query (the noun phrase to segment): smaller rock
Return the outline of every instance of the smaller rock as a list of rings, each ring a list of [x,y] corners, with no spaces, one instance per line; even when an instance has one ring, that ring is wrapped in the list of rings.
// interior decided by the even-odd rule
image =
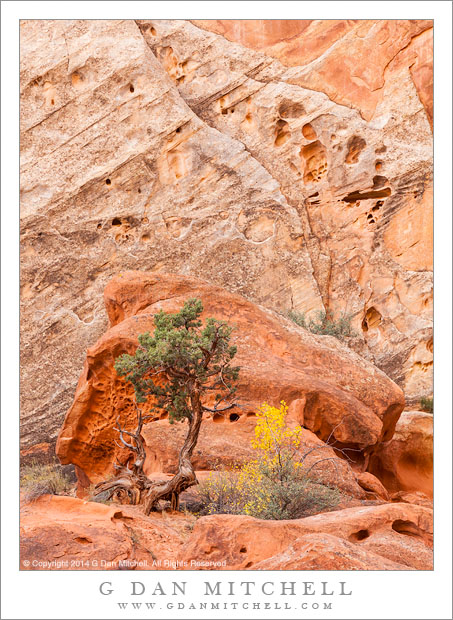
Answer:
[[[367,472],[364,472],[357,475],[357,482],[365,491],[370,499],[376,498],[380,498],[389,501],[389,495],[387,491],[380,481],[373,475]]]
[[[368,470],[378,478],[390,492],[406,491],[413,492],[420,492],[432,498],[433,494],[433,415],[424,412],[414,411],[404,411],[397,423],[394,435],[391,440],[380,445],[370,458]]]

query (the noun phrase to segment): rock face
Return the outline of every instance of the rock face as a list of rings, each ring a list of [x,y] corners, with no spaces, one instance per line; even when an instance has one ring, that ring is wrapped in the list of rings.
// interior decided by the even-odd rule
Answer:
[[[55,441],[86,351],[105,331],[107,324],[100,293],[114,274],[133,268],[199,277],[273,310],[351,312],[357,333],[357,351],[375,363],[403,388],[411,404],[432,393],[432,242],[431,219],[432,22],[422,20],[225,22],[81,20],[22,20],[21,27],[21,287],[22,449]],[[379,413],[364,435],[360,424],[353,442],[372,446],[382,431],[383,412]]]
[[[202,517],[194,525],[194,518],[179,514],[152,514],[147,518],[134,506],[108,506],[69,497],[46,496],[21,508],[21,568],[28,570],[109,570],[128,569],[151,570],[181,569],[322,570],[430,570],[432,566],[432,510],[406,504],[389,504],[367,508],[359,507],[292,521],[262,521],[249,517],[222,515]]]
[[[308,534],[299,538],[280,553],[270,558],[251,566],[251,570],[409,570],[408,566],[393,561],[365,549],[359,545],[328,534]]]
[[[46,495],[31,504],[24,505],[21,510],[20,549],[21,568],[27,570],[117,570],[122,566],[129,569],[140,568],[165,570],[172,567],[163,565],[152,565],[156,559],[176,557],[184,541],[184,529],[188,523],[176,517],[170,527],[163,518],[156,515],[153,519],[149,519],[132,507],[124,506],[119,507],[84,501],[71,497]],[[42,563],[37,566],[32,563],[37,561]]]
[[[333,101],[358,109],[365,120],[371,120],[375,114],[376,108],[386,95],[385,88],[404,63],[410,68],[413,81],[431,124],[433,119],[432,70],[433,65],[432,48],[433,24],[431,20],[191,20],[194,24],[202,28],[222,35],[230,41],[236,42],[277,59],[285,66],[298,68],[292,75],[292,82],[310,89],[326,93]]]
[[[225,570],[290,568],[294,569],[315,568],[327,570],[344,565],[342,556],[346,555],[351,563],[365,559],[352,552],[349,543],[355,544],[355,549],[380,556],[380,561],[373,565],[373,557],[366,559],[367,570],[383,568],[383,558],[387,558],[392,564],[424,570],[432,569],[432,511],[428,508],[400,503],[369,507],[357,507],[290,521],[264,521],[245,516],[217,515],[200,518],[195,525],[193,534],[182,551],[184,558],[194,558],[201,562],[208,560],[215,562],[221,558],[226,561]],[[306,534],[329,534],[327,538],[319,536],[314,539]],[[318,556],[325,551],[327,556],[323,559]],[[398,567],[389,565],[393,570]]]
[[[433,415],[416,411],[404,411],[396,425],[394,437],[389,441],[382,444],[370,458],[369,471],[375,474],[385,484],[386,488],[393,492],[404,491],[411,491],[420,492],[432,498],[433,494]]]
[[[236,398],[239,406],[229,411],[227,423],[216,413],[201,437],[207,452],[202,451],[195,467],[202,469],[215,459],[228,452],[236,431],[232,429],[228,443],[221,432],[213,443],[209,433],[223,422],[251,437],[254,425],[247,424],[247,416],[253,415],[264,401],[277,406],[283,399],[289,406],[289,418],[311,431],[304,440],[310,445],[317,441],[312,432],[322,440],[332,439],[336,447],[356,450],[350,454],[359,469],[365,469],[371,451],[381,442],[390,439],[404,404],[403,392],[384,373],[330,336],[317,336],[299,327],[284,317],[215,286],[193,278],[138,272],[125,272],[112,280],[106,288],[104,296],[111,327],[88,352],[73,404],[68,412],[57,443],[57,453],[62,463],[74,463],[91,482],[97,482],[112,470],[114,460],[122,457],[116,444],[115,420],[119,414],[123,423],[133,427],[135,422],[132,388],[116,375],[113,365],[115,360],[123,352],[133,353],[136,348],[138,334],[154,330],[153,316],[159,311],[178,312],[187,299],[195,297],[202,300],[204,307],[202,318],[211,317],[226,320],[235,327],[233,340],[239,348],[234,362],[241,368]],[[184,431],[183,423],[177,424],[175,433],[157,420],[148,424],[142,436],[149,441],[147,471],[167,470],[174,465]]]

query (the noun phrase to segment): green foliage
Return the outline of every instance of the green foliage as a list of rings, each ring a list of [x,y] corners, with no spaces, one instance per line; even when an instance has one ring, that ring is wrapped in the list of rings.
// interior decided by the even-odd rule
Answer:
[[[315,318],[311,318],[307,320],[305,313],[291,310],[286,314],[294,323],[315,334],[326,335],[331,335],[342,341],[346,339],[357,335],[351,325],[352,315],[348,314],[344,314],[337,319],[330,311],[318,311]]]
[[[60,464],[47,464],[33,463],[23,467],[20,474],[20,487],[24,494],[24,498],[26,502],[34,501],[43,495],[49,494],[54,495],[68,495],[72,493],[74,486],[70,479],[64,473]]]
[[[229,346],[232,329],[226,322],[208,318],[204,326],[199,318],[204,308],[200,299],[189,299],[179,313],[172,314],[161,311],[154,315],[155,330],[153,336],[148,332],[138,336],[139,345],[134,355],[124,354],[117,359],[115,365],[116,373],[131,382],[134,388],[137,403],[145,403],[151,395],[155,400],[155,409],[165,408],[168,412],[170,422],[186,418],[191,419],[192,413],[192,396],[195,390],[200,394],[209,389],[215,392],[218,403],[234,392],[233,381],[238,378],[239,368],[229,365],[236,353],[236,346]]]
[[[420,405],[422,410],[429,413],[433,413],[433,398],[426,397],[422,397],[420,401]]]

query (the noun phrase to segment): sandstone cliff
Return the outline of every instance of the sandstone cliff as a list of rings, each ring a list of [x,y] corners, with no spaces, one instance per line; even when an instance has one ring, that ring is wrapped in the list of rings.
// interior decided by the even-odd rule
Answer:
[[[432,135],[432,21],[301,21],[268,23],[161,21],[26,21],[21,21],[21,188],[22,446],[53,443],[72,400],[85,353],[108,327],[101,294],[111,277],[128,268],[200,277],[272,310],[294,309],[309,312],[322,308],[353,313],[355,330],[360,333],[356,349],[399,384],[411,404],[432,392]]]

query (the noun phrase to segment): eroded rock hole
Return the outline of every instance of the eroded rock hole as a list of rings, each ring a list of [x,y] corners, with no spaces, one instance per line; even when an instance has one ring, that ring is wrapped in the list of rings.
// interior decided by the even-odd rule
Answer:
[[[362,529],[354,533],[349,536],[349,540],[352,542],[359,542],[363,540],[364,540],[370,536],[370,532],[366,529]]]
[[[114,218],[112,221],[112,226],[121,226],[121,220],[118,218]]]
[[[302,127],[302,135],[308,140],[315,140],[317,137],[317,133],[309,122]]]
[[[87,544],[92,544],[93,542],[93,541],[85,537],[76,537],[74,540],[79,543],[82,544],[86,545]]]
[[[76,87],[80,86],[82,81],[83,81],[83,77],[81,73],[77,72],[73,72],[71,76],[71,82],[72,86],[76,88]]]
[[[385,176],[384,176],[377,175],[373,177],[373,187],[374,189],[378,189],[382,187],[387,184],[388,180]]]
[[[135,90],[133,85],[131,84],[129,87],[129,91],[132,93],[134,93]]]
[[[366,141],[362,138],[358,136],[352,136],[349,140],[347,144],[348,151],[345,160],[345,164],[355,164],[358,162],[360,154],[366,146]]]
[[[364,318],[362,322],[362,328],[366,333],[370,329],[378,327],[381,322],[381,315],[377,309],[372,307],[367,310]]]
[[[395,520],[392,525],[392,529],[398,533],[410,536],[419,537],[423,537],[423,531],[414,523],[410,521],[402,520]]]
[[[275,133],[275,137],[274,146],[281,146],[288,141],[291,136],[288,123],[281,119],[276,124]]]
[[[320,181],[327,172],[327,158],[325,149],[322,143],[318,141],[315,141],[303,147],[300,152],[300,155],[304,165],[304,182],[308,183]]]
[[[299,102],[295,102],[288,99],[284,99],[281,103],[279,107],[278,112],[279,116],[283,118],[297,118],[301,116],[306,113],[304,106]]]
[[[379,160],[378,159],[375,163],[375,170],[378,171],[382,170],[383,166],[383,162]]]
[[[347,203],[354,203],[357,201],[370,199],[377,198],[383,198],[387,197],[391,195],[391,190],[389,187],[374,191],[370,191],[361,193],[360,191],[352,192],[343,198],[343,201]]]
[[[247,551],[246,547],[241,547],[240,552],[241,553],[246,553]]]
[[[107,178],[105,182],[107,186],[108,185],[111,185],[111,179],[109,178]]]
[[[217,413],[215,413],[212,418],[213,422],[216,423],[223,423],[225,420],[224,415]]]
[[[238,414],[234,413],[231,413],[229,417],[230,422],[235,422],[239,420],[240,416]]]

